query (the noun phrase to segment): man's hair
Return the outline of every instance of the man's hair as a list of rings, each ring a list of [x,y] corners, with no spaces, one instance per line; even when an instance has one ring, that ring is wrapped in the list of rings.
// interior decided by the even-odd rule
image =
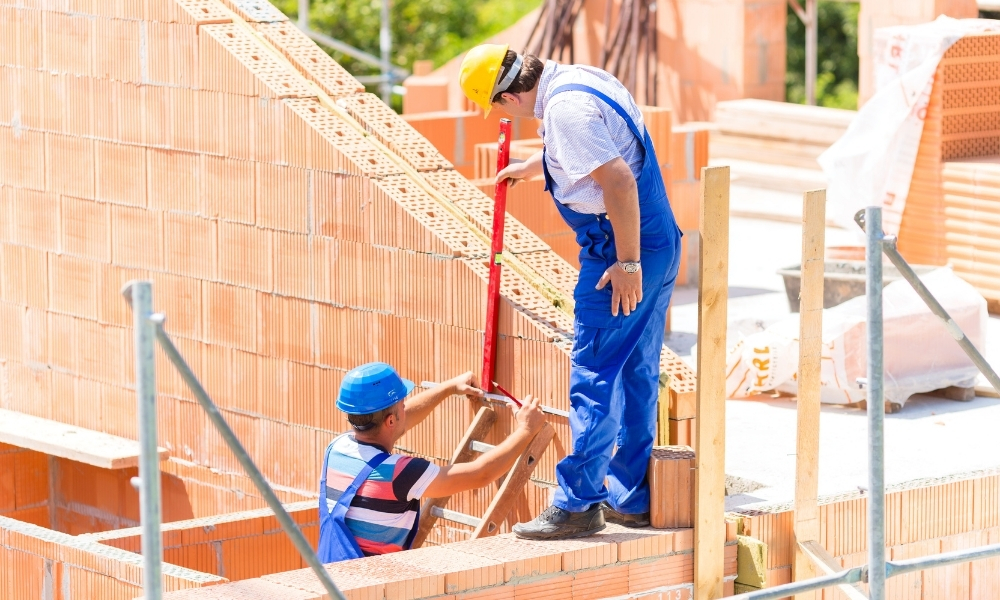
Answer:
[[[510,86],[502,92],[498,92],[491,102],[502,102],[502,93],[506,92],[514,94],[530,91],[536,87],[544,67],[544,61],[533,55],[525,53],[520,71]],[[508,49],[501,65],[501,71],[498,81],[502,81],[509,71],[517,57],[517,53]]]
[[[376,412],[362,415],[348,414],[348,421],[356,431],[376,431],[381,427],[385,420],[390,415],[395,415],[401,403],[397,402],[391,406]]]

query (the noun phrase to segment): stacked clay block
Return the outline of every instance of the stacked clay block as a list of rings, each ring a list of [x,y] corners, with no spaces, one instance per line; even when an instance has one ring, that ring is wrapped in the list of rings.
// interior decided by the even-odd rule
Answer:
[[[90,598],[96,600],[130,599],[142,595],[143,560],[140,555],[62,533],[0,515],[0,590],[6,600],[30,600],[53,597],[53,591],[61,598]],[[165,563],[162,567],[162,590],[168,592],[210,586],[227,581],[227,579]]]
[[[648,476],[650,487],[650,525],[655,528],[688,528],[694,525],[694,479],[695,455],[690,446],[661,446],[654,447],[649,465]]]
[[[129,279],[153,280],[156,309],[166,313],[166,328],[252,457],[286,501],[316,495],[322,451],[346,423],[333,404],[345,372],[360,363],[384,359],[413,381],[439,381],[481,367],[492,204],[421,133],[421,127],[394,114],[266,2],[251,0],[148,0],[142,3],[28,6],[0,1],[0,250],[0,376],[3,407],[135,439],[133,317],[118,292]],[[567,410],[574,270],[516,218],[508,215],[496,380],[516,395],[534,394],[556,409]],[[171,364],[157,353],[159,443],[176,456],[163,469],[179,486],[166,486],[169,503],[189,507],[187,518],[258,508],[263,503]],[[479,405],[453,397],[400,441],[400,449],[444,465]],[[556,463],[570,445],[567,419],[548,415],[560,439],[545,454],[507,524],[532,517],[549,503]],[[495,491],[494,486],[454,498],[449,508],[480,514]],[[431,542],[467,537],[469,527],[440,523]],[[504,409],[488,441],[498,443],[512,430],[511,414]],[[480,120],[469,128],[496,139],[496,120]],[[121,513],[101,522],[130,525],[130,508],[120,503]],[[683,364],[665,349],[665,371]]]
[[[443,547],[423,548],[400,554],[377,556],[333,564],[326,567],[332,578],[348,598],[575,598],[643,597],[642,593],[665,588],[678,588],[667,598],[686,598],[679,591],[689,591],[693,573],[693,536],[690,529],[669,530],[631,529],[609,524],[605,530],[593,536],[571,540],[543,542],[519,540],[509,534],[457,543]],[[166,595],[165,600],[255,598],[266,592],[269,598],[285,598],[285,594],[307,593],[287,598],[324,599],[325,591],[311,570],[303,569],[219,586],[201,591],[190,590]],[[727,580],[736,575],[736,535],[721,541],[725,546]]]
[[[936,72],[909,194],[907,198],[899,233],[899,249],[910,263],[949,265],[987,298],[992,313],[1000,309],[1000,249],[994,241],[1000,232],[995,224],[1000,185],[996,163],[1000,150],[1000,88],[996,83],[998,75],[995,57],[1000,51],[1000,34],[970,35],[959,40],[946,52]]]

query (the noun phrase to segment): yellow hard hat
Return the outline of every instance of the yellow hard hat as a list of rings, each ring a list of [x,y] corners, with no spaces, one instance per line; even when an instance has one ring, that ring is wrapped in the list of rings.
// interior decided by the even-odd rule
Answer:
[[[516,60],[503,82],[498,81],[504,59],[508,50],[509,45],[491,44],[482,44],[471,49],[466,55],[462,63],[460,73],[460,86],[467,97],[484,110],[485,116],[490,113],[492,106],[492,100],[496,93],[506,90],[520,71],[521,57]]]

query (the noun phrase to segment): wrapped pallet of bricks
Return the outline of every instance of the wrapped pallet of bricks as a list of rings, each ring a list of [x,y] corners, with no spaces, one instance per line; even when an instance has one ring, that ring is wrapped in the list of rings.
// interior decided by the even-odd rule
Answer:
[[[695,452],[688,446],[659,446],[653,448],[648,470],[650,489],[650,525],[655,528],[692,528],[694,521],[694,504],[693,500],[694,484]]]

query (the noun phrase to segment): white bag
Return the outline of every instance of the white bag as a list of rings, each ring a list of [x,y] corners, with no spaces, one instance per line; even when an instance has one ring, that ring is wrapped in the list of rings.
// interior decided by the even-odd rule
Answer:
[[[905,280],[900,280],[886,286],[883,291],[883,328],[884,334],[885,400],[903,405],[911,395],[952,386],[972,387],[979,371],[952,337],[945,325],[929,309]],[[740,398],[774,390],[796,393],[796,374],[798,363],[799,319],[797,313],[761,332],[745,337],[729,353],[726,385],[729,398]],[[823,312],[823,341],[821,371],[821,396],[824,403],[843,404],[860,402],[867,393],[857,385],[857,379],[867,377],[867,345],[866,296],[860,296]],[[972,286],[952,273],[950,269],[942,267],[920,278],[981,353],[984,347],[988,315],[985,300]]]

